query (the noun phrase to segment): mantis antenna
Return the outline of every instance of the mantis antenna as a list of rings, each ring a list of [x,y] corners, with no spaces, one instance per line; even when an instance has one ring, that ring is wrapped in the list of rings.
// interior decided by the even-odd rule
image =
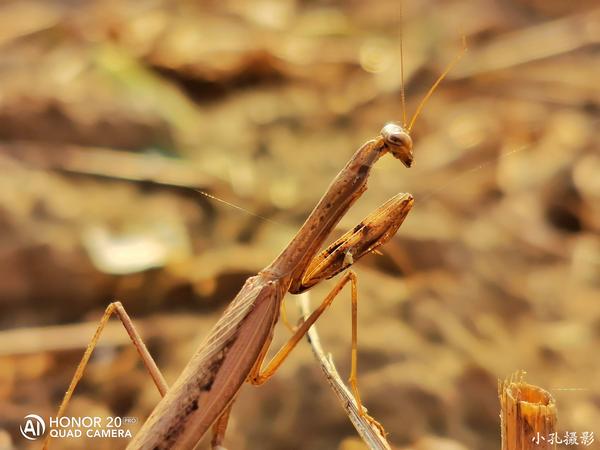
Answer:
[[[399,26],[399,39],[400,61],[401,89],[401,93],[402,115],[403,118],[402,123],[404,129],[407,125],[406,108],[405,92],[404,77],[404,66],[403,43],[403,3],[404,2],[400,1]]]
[[[450,62],[442,73],[434,83],[421,101],[412,117],[410,122],[407,128],[407,131],[411,131],[417,118],[422,111],[424,106],[438,86],[444,79],[447,75],[460,60],[463,57],[467,50],[466,37],[464,34],[462,37],[462,43],[463,47],[459,54]]]

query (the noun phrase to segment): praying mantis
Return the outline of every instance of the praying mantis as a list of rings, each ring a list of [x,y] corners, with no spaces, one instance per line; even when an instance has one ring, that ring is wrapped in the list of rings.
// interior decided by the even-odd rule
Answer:
[[[333,180],[322,197],[292,240],[272,263],[247,280],[171,387],[165,381],[121,303],[115,302],[109,305],[79,365],[57,413],[57,418],[62,416],[103,329],[111,315],[115,312],[122,322],[162,396],[161,400],[126,449],[193,449],[209,429],[213,431],[212,449],[222,448],[229,415],[237,394],[245,381],[258,386],[271,378],[293,349],[346,285],[350,282],[352,315],[352,339],[350,385],[361,415],[384,433],[383,427],[368,415],[360,397],[357,378],[357,310],[358,300],[357,275],[349,268],[364,255],[375,251],[394,236],[413,206],[414,200],[411,194],[403,193],[394,196],[377,208],[352,229],[321,251],[325,240],[350,208],[366,190],[371,169],[380,158],[389,153],[410,169],[413,162],[413,143],[410,132],[425,102],[462,55],[462,52],[443,72],[422,100],[407,126],[402,82],[403,124],[389,123],[383,127],[379,135],[361,146]],[[263,368],[286,293],[298,294],[343,272],[342,276],[320,305],[294,329],[288,341]],[[48,449],[49,437],[43,447]]]

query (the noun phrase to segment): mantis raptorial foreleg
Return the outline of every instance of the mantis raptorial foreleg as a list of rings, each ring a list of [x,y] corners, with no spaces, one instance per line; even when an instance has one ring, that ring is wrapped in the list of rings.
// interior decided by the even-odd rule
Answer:
[[[306,270],[296,280],[292,280],[290,290],[294,293],[302,292],[324,279],[329,278],[346,269],[361,257],[382,245],[394,234],[405,218],[412,205],[413,201],[411,194],[398,194],[390,199],[370,214],[355,227],[329,246],[309,263]],[[352,272],[348,272],[336,285],[318,308],[297,328],[292,336],[273,358],[264,370],[260,370],[269,346],[263,348],[261,354],[248,378],[252,384],[261,384],[271,377],[286,357],[307,332],[310,327],[331,303],[335,297],[348,281],[352,281],[353,327],[353,368],[351,382],[356,380],[355,360],[356,338],[355,322],[356,304],[356,275]]]
[[[329,246],[309,264],[306,271],[297,282],[292,281],[291,292],[302,292],[325,278],[329,278],[346,269],[362,256],[373,251],[388,240],[396,231],[404,219],[412,203],[412,197],[408,194],[399,194],[386,202],[369,215],[355,227]],[[276,371],[298,343],[327,308],[347,283],[351,282],[352,326],[352,343],[350,383],[360,415],[367,418],[383,432],[383,427],[367,415],[361,401],[357,378],[357,275],[353,272],[348,270],[319,306],[310,316],[297,327],[293,335],[269,362],[265,368],[261,369],[269,346],[264,348],[248,378],[249,382],[256,385],[266,382]]]

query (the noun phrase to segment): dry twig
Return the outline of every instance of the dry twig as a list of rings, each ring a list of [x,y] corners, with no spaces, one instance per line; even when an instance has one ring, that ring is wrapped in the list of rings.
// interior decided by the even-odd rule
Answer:
[[[357,404],[353,396],[342,380],[334,364],[331,354],[326,355],[321,345],[315,324],[309,330],[307,334],[307,338],[312,348],[313,353],[319,362],[330,386],[346,412],[350,420],[360,436],[370,449],[375,450],[390,450],[391,448],[385,437],[380,432],[366,417],[360,415]],[[298,300],[301,311],[305,319],[310,315],[310,304],[308,292],[300,295]]]

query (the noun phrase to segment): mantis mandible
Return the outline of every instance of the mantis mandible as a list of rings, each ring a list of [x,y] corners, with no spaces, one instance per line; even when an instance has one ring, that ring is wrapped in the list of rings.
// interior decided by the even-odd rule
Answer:
[[[350,385],[360,413],[383,432],[383,427],[368,415],[360,400],[357,378],[357,275],[349,269],[357,260],[386,243],[397,231],[413,205],[413,196],[405,193],[395,195],[321,252],[324,241],[357,199],[365,192],[372,166],[388,152],[409,168],[413,161],[411,129],[424,104],[438,85],[464,53],[465,46],[462,53],[450,63],[424,97],[407,126],[404,106],[404,93],[402,84],[403,125],[392,123],[385,125],[378,136],[362,145],[333,180],[320,200],[289,244],[270,265],[248,279],[179,376],[173,385],[169,388],[120,302],[109,304],[79,365],[57,413],[57,418],[62,416],[95,346],[102,330],[112,313],[117,313],[163,397],[126,449],[192,449],[211,427],[213,432],[212,448],[221,448],[230,411],[239,390],[245,381],[258,386],[268,380],[347,283],[351,286],[352,324],[352,343]],[[318,307],[294,331],[288,341],[263,368],[286,292],[301,293],[323,280],[332,278],[341,272],[345,273]],[[49,446],[47,437],[44,448]]]

